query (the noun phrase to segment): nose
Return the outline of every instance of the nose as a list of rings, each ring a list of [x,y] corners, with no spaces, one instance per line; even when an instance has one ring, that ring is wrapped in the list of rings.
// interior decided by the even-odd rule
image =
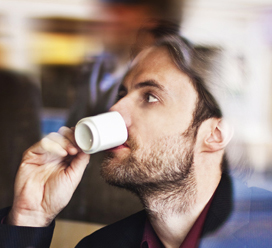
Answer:
[[[120,113],[124,120],[127,128],[129,128],[131,125],[131,103],[130,105],[129,100],[124,97],[111,107],[109,111],[116,111]]]

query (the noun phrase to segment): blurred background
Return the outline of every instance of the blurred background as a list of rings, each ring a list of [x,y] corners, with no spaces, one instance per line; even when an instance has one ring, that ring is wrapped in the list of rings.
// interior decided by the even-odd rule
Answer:
[[[208,76],[214,83],[212,87],[221,103],[226,117],[234,127],[234,138],[229,148],[230,165],[234,172],[242,174],[249,185],[255,185],[272,191],[272,97],[272,0],[145,0],[53,0],[0,0],[0,136],[0,208],[12,205],[13,182],[23,151],[49,132],[56,131],[63,125],[74,126],[79,119],[107,111],[114,101],[118,87],[127,68],[132,43],[138,42],[138,48],[151,42],[154,37],[153,31],[160,22],[170,21],[174,24],[172,31],[177,32],[190,39],[208,60],[203,69],[214,72]],[[101,225],[111,223],[141,209],[138,199],[129,193],[106,185],[99,175],[99,165],[103,157],[103,153],[94,154],[81,183],[68,206],[60,215],[55,236],[61,236],[68,223],[78,223],[89,222]],[[140,35],[136,32],[143,26],[147,32]],[[56,239],[51,247],[59,247]],[[62,243],[61,247],[72,247],[71,243],[66,246]],[[151,19],[160,21],[146,22]]]

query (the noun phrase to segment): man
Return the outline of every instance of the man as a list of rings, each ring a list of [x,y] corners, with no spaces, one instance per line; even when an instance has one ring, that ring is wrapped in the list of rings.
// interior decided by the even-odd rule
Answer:
[[[172,36],[163,39],[152,46],[143,50],[133,61],[119,91],[119,100],[110,110],[120,112],[126,123],[129,135],[127,142],[108,151],[108,156],[101,168],[102,175],[108,183],[128,189],[139,196],[144,206],[145,210],[100,230],[82,240],[77,247],[170,247],[267,247],[271,234],[271,215],[267,214],[271,207],[261,203],[264,212],[257,219],[254,211],[260,206],[260,200],[256,203],[251,197],[255,194],[269,196],[271,200],[270,194],[262,190],[248,189],[240,185],[238,193],[232,194],[230,178],[225,173],[225,164],[224,149],[231,137],[230,128],[223,122],[221,112],[215,100],[207,90],[202,79],[194,65],[197,58],[188,42],[176,36]],[[8,213],[1,226],[2,243],[11,245],[3,247],[49,247],[54,225],[53,219],[68,203],[84,172],[89,156],[81,152],[75,143],[73,129],[63,127],[56,133],[52,133],[26,151],[16,178],[14,203],[10,211],[2,210],[1,217]],[[262,228],[262,232],[255,232],[256,226],[263,219],[269,222],[264,222],[267,226]],[[233,203],[232,198],[243,194],[243,201]]]

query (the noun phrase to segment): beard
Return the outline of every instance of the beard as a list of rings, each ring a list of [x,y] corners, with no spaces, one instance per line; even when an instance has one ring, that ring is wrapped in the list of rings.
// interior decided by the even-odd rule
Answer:
[[[108,153],[101,167],[101,175],[109,184],[129,190],[139,196],[146,210],[150,213],[159,212],[163,213],[167,209],[173,212],[186,212],[194,201],[196,193],[196,187],[193,164],[194,158],[194,150],[195,138],[194,131],[189,129],[181,135],[169,136],[155,140],[149,148],[141,147],[137,144],[136,140],[130,137],[127,142],[131,151],[129,155],[119,158],[115,157],[114,153]]]

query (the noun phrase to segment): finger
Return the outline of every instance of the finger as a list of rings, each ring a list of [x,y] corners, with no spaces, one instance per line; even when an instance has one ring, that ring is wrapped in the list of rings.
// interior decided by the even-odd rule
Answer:
[[[76,140],[75,142],[74,131],[72,128],[69,128],[64,126],[62,127],[58,130],[58,133],[67,138],[75,147],[80,148],[77,145]],[[80,149],[79,151],[81,151]]]
[[[23,162],[33,163],[44,164],[44,163],[52,161],[53,159],[60,158],[60,159],[68,155],[68,154],[67,150],[63,148],[60,144],[52,140],[47,136],[46,137],[42,139],[42,140],[31,147],[24,153],[23,158]]]
[[[85,170],[90,159],[90,155],[83,152],[79,152],[68,167],[66,168],[66,172],[73,181],[75,183],[75,187],[77,186],[81,179]]]
[[[37,153],[46,153],[48,152],[53,154],[66,156],[68,151],[67,152],[68,148],[69,147],[73,145],[67,140],[63,138],[63,137],[56,133],[51,133],[45,137],[39,142],[31,148],[32,152]]]
[[[79,152],[78,149],[70,139],[62,135],[63,134],[53,132],[48,135],[47,138],[57,143],[65,150],[71,155],[74,155],[78,153]]]

